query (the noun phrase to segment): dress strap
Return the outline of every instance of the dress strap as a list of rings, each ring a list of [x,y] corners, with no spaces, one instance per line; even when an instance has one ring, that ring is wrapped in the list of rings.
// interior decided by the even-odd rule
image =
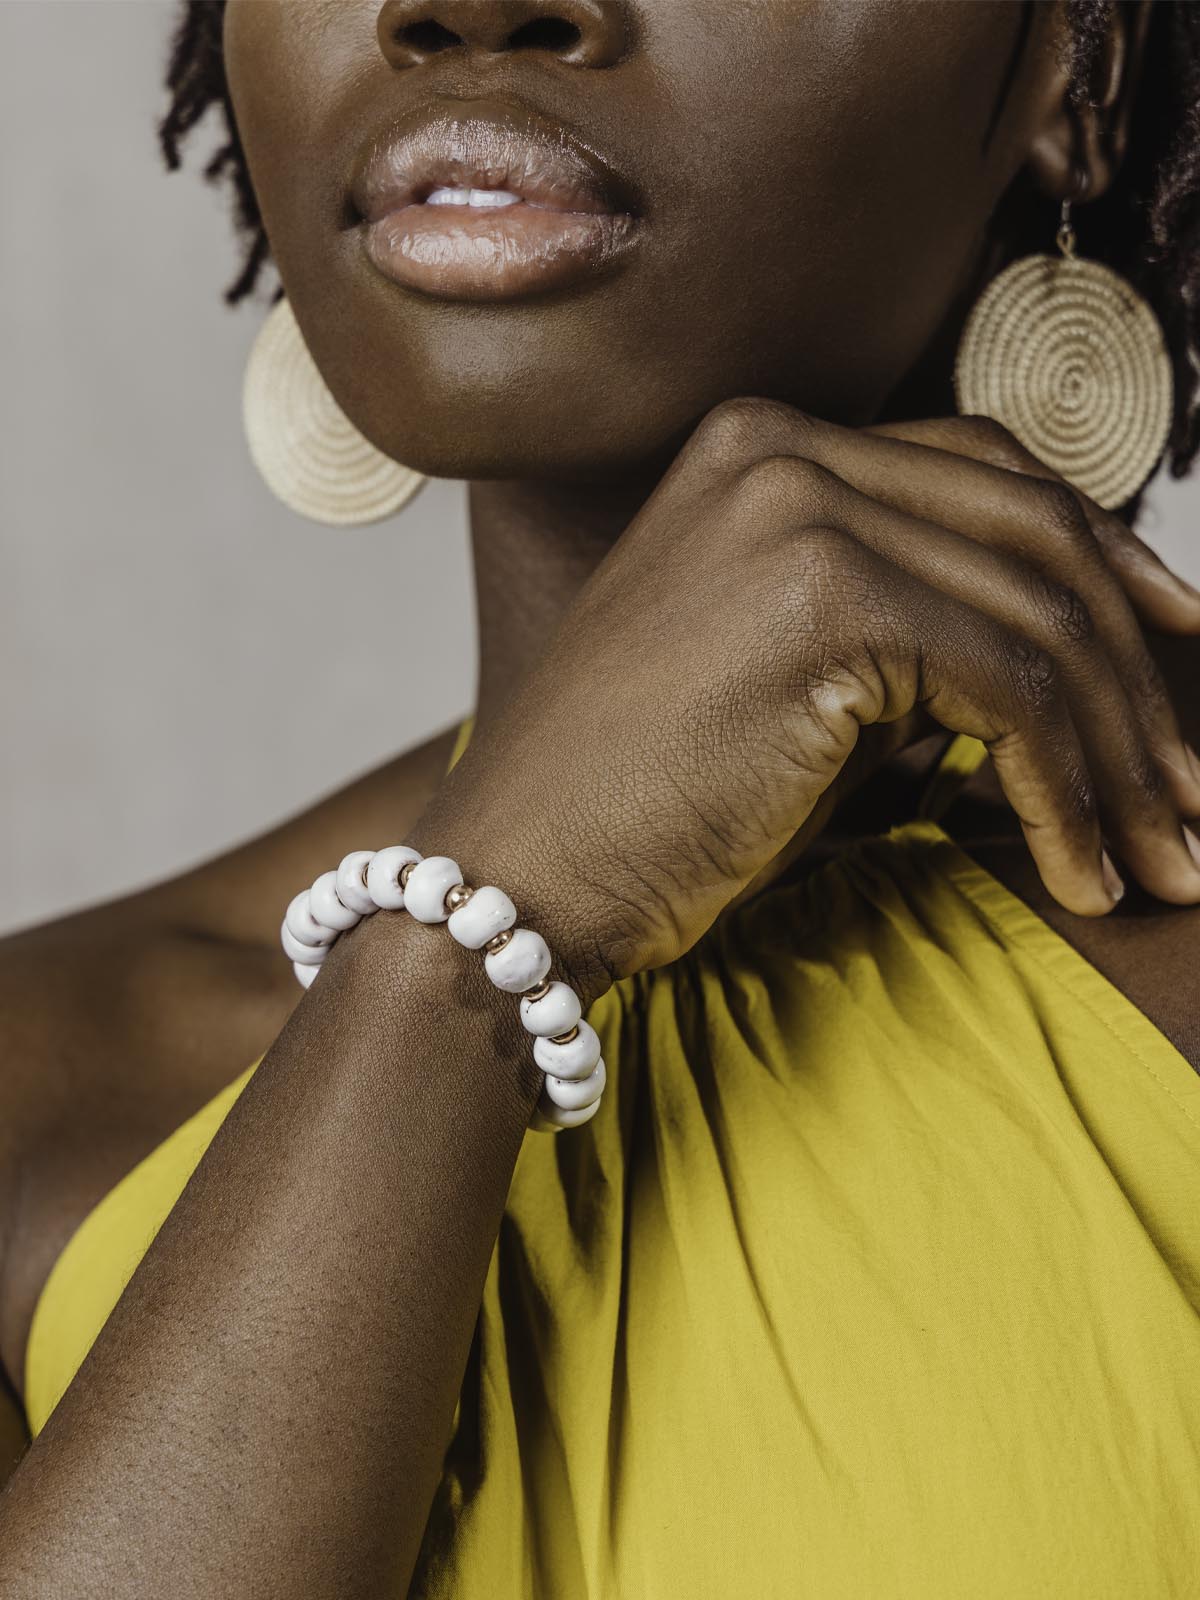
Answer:
[[[916,816],[936,821],[942,818],[966,782],[987,757],[987,747],[981,740],[967,734],[957,734],[951,738],[928,779],[916,810]]]

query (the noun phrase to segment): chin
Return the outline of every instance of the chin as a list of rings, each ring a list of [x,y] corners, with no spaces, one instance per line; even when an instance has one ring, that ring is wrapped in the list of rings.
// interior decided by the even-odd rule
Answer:
[[[573,419],[560,410],[551,426],[542,414],[535,420],[507,414],[490,418],[486,406],[474,414],[458,405],[440,430],[428,422],[418,431],[411,426],[411,416],[400,430],[379,429],[367,435],[389,457],[430,477],[463,480],[531,480],[583,485],[611,483],[615,479],[646,471],[673,453],[672,442],[630,427],[597,428],[597,411],[573,424]]]

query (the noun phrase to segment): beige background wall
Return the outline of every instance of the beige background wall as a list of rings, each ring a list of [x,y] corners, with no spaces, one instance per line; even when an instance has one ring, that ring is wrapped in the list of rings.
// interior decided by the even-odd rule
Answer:
[[[193,172],[209,141],[201,130],[189,173],[166,175],[153,137],[171,6],[163,0],[0,0],[0,703],[0,931],[142,885],[235,843],[465,713],[474,694],[474,638],[460,621],[443,626],[429,605],[404,606],[405,594],[448,581],[463,597],[447,614],[461,617],[470,597],[462,486],[431,484],[398,521],[369,530],[326,531],[294,518],[268,496],[246,458],[239,418],[241,367],[266,301],[230,312],[219,297],[237,266],[223,196],[208,190]],[[1200,484],[1167,486],[1142,530],[1200,582]],[[360,612],[357,629],[332,612],[331,597],[351,593]]]
[[[187,172],[165,173],[153,128],[165,100],[159,87],[173,5],[150,0],[0,0],[0,557],[3,580],[0,806],[0,927],[9,927],[146,883],[255,832],[467,711],[474,692],[473,636],[459,620],[444,629],[421,589],[447,580],[470,601],[462,486],[432,483],[397,520],[369,529],[325,530],[288,513],[263,488],[245,452],[239,416],[244,358],[276,280],[267,272],[258,304],[227,308],[220,295],[238,267],[223,194],[207,188],[195,171],[214,139],[200,128]],[[332,605],[350,595],[358,626]]]

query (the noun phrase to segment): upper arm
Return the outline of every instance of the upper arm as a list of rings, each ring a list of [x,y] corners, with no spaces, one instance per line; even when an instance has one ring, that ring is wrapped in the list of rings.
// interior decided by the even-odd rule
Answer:
[[[37,1292],[74,1222],[148,1146],[270,1046],[302,993],[277,943],[282,914],[295,892],[354,848],[402,839],[445,772],[456,729],[449,729],[268,832],[174,879],[0,938],[0,1060],[5,1110],[0,1122],[0,1368],[16,1373]]]
[[[270,1045],[288,1015],[298,989],[282,956],[173,924],[151,897],[141,894],[90,908],[0,938],[0,1084],[4,1096],[0,1127],[0,1381],[21,1392],[29,1328],[40,1291],[57,1256],[83,1215],[153,1144]],[[7,1414],[0,1422],[0,1448],[5,1448],[14,1423]]]

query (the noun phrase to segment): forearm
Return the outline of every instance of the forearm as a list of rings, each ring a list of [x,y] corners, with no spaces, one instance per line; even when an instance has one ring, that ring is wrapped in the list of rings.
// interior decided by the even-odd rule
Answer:
[[[478,955],[404,915],[380,914],[343,939],[233,1107],[64,1397],[0,1499],[0,1592],[15,1600],[88,1592],[122,1597],[372,1596],[404,1594],[434,1492],[512,1170],[541,1080],[513,998],[490,985]]]

